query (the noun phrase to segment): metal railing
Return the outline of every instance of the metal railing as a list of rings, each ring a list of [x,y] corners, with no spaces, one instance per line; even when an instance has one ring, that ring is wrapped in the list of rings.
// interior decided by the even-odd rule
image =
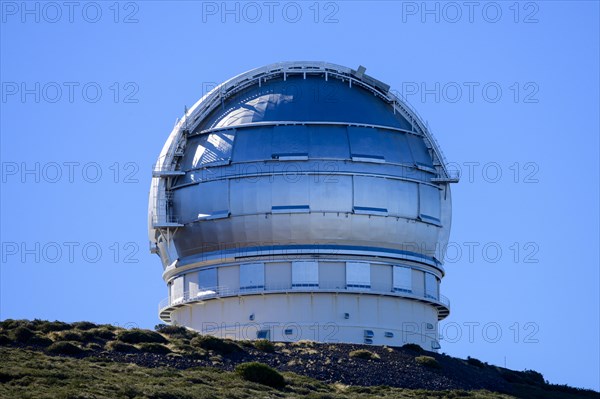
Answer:
[[[388,94],[395,105],[402,110],[410,117],[412,123],[416,124],[418,128],[423,134],[426,140],[430,142],[430,146],[440,162],[442,169],[448,178],[453,179],[461,178],[460,176],[449,171],[447,167],[448,163],[447,159],[440,146],[431,129],[416,109],[404,96],[400,95],[393,89],[388,92]]]
[[[158,162],[153,165],[152,170],[153,176],[157,178],[157,175],[165,174],[171,172],[182,172],[182,168],[177,168],[172,165],[166,165]]]
[[[387,290],[383,290],[371,287],[369,288],[370,283],[358,284],[354,284],[350,288],[346,284],[334,283],[321,283],[299,285],[283,284],[267,284],[264,286],[259,286],[234,288],[227,286],[202,287],[196,290],[186,291],[175,297],[162,299],[159,304],[159,313],[172,306],[182,305],[188,303],[218,298],[254,294],[260,294],[306,292],[314,293],[325,292],[344,292],[394,296],[427,301],[440,304],[450,309],[450,302],[448,298],[442,295],[433,296],[424,292],[414,292]],[[356,285],[363,285],[366,287],[359,287]]]
[[[167,224],[183,224],[181,218],[177,216],[173,215],[153,215],[153,216],[152,220],[154,225]]]

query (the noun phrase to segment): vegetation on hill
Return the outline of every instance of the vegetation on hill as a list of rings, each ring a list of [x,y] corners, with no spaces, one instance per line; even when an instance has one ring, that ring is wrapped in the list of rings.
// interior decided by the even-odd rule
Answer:
[[[541,374],[531,370],[520,372],[489,365],[472,358],[463,360],[410,347],[396,348],[341,344],[317,344],[313,342],[273,343],[267,341],[239,342],[204,336],[176,326],[157,326],[157,331],[134,329],[130,330],[87,322],[72,323],[18,320],[0,321],[0,398],[121,399],[266,398],[348,399],[357,398],[551,398],[598,398],[598,392],[547,383]]]

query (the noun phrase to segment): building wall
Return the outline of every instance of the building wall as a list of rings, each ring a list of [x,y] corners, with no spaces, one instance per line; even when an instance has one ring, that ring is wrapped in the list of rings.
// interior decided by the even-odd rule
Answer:
[[[189,267],[171,279],[171,301],[192,298],[198,291],[207,290],[216,294],[174,310],[171,315],[171,322],[192,328],[200,332],[236,339],[267,338],[276,341],[289,341],[307,339],[324,342],[346,342],[385,345],[402,345],[406,343],[416,343],[429,350],[436,349],[438,314],[436,308],[429,304],[407,297],[398,296],[398,291],[409,296],[425,297],[425,273],[436,277],[428,279],[438,284],[441,277],[439,270],[414,263],[393,264],[377,261],[367,262],[363,261],[317,260],[308,258],[304,260],[252,262],[215,266]],[[197,281],[209,270],[216,279],[213,287],[206,287]],[[245,280],[247,271],[253,277],[265,275],[249,282]],[[394,268],[402,268],[402,282],[396,275]],[[244,286],[253,287],[245,290]]]
[[[322,293],[290,293],[286,294],[252,295],[209,300],[180,308],[173,313],[172,318],[176,324],[184,325],[203,333],[231,339],[248,339],[267,338],[273,341],[296,341],[301,339],[322,342],[345,342],[349,343],[400,346],[407,343],[415,343],[429,350],[435,349],[432,343],[437,340],[437,313],[434,308],[426,304],[403,298],[372,295],[360,295],[349,293],[334,295]],[[260,335],[258,331],[268,331],[268,335]]]

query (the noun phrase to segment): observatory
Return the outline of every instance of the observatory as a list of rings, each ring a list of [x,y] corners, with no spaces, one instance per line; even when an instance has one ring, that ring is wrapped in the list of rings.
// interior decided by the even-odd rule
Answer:
[[[322,62],[283,62],[255,69],[226,81],[204,96],[177,122],[161,152],[153,172],[149,203],[149,235],[152,251],[161,257],[169,296],[159,304],[159,317],[166,323],[182,325],[202,333],[236,339],[266,338],[275,341],[309,340],[397,346],[414,342],[429,350],[438,350],[438,321],[449,315],[449,301],[440,294],[440,282],[444,275],[440,249],[447,245],[451,221],[451,200],[449,184],[458,181],[449,172],[436,141],[415,111],[389,91],[389,86],[365,74],[365,68],[352,69]]]

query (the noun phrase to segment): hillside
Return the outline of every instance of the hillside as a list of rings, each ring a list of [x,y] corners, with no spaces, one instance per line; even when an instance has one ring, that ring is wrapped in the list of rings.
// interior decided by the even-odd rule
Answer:
[[[311,342],[273,343],[266,341],[247,341],[237,342],[202,336],[179,327],[158,326],[158,331],[126,329],[86,322],[71,323],[17,320],[4,320],[0,325],[0,398],[51,398],[78,399],[101,398],[172,399],[217,398],[362,398],[599,398],[598,392],[549,384],[536,371],[515,371],[486,364],[471,358],[465,360],[425,351],[413,346],[395,348],[342,344],[319,344]],[[254,364],[248,362],[259,362],[271,367]]]

